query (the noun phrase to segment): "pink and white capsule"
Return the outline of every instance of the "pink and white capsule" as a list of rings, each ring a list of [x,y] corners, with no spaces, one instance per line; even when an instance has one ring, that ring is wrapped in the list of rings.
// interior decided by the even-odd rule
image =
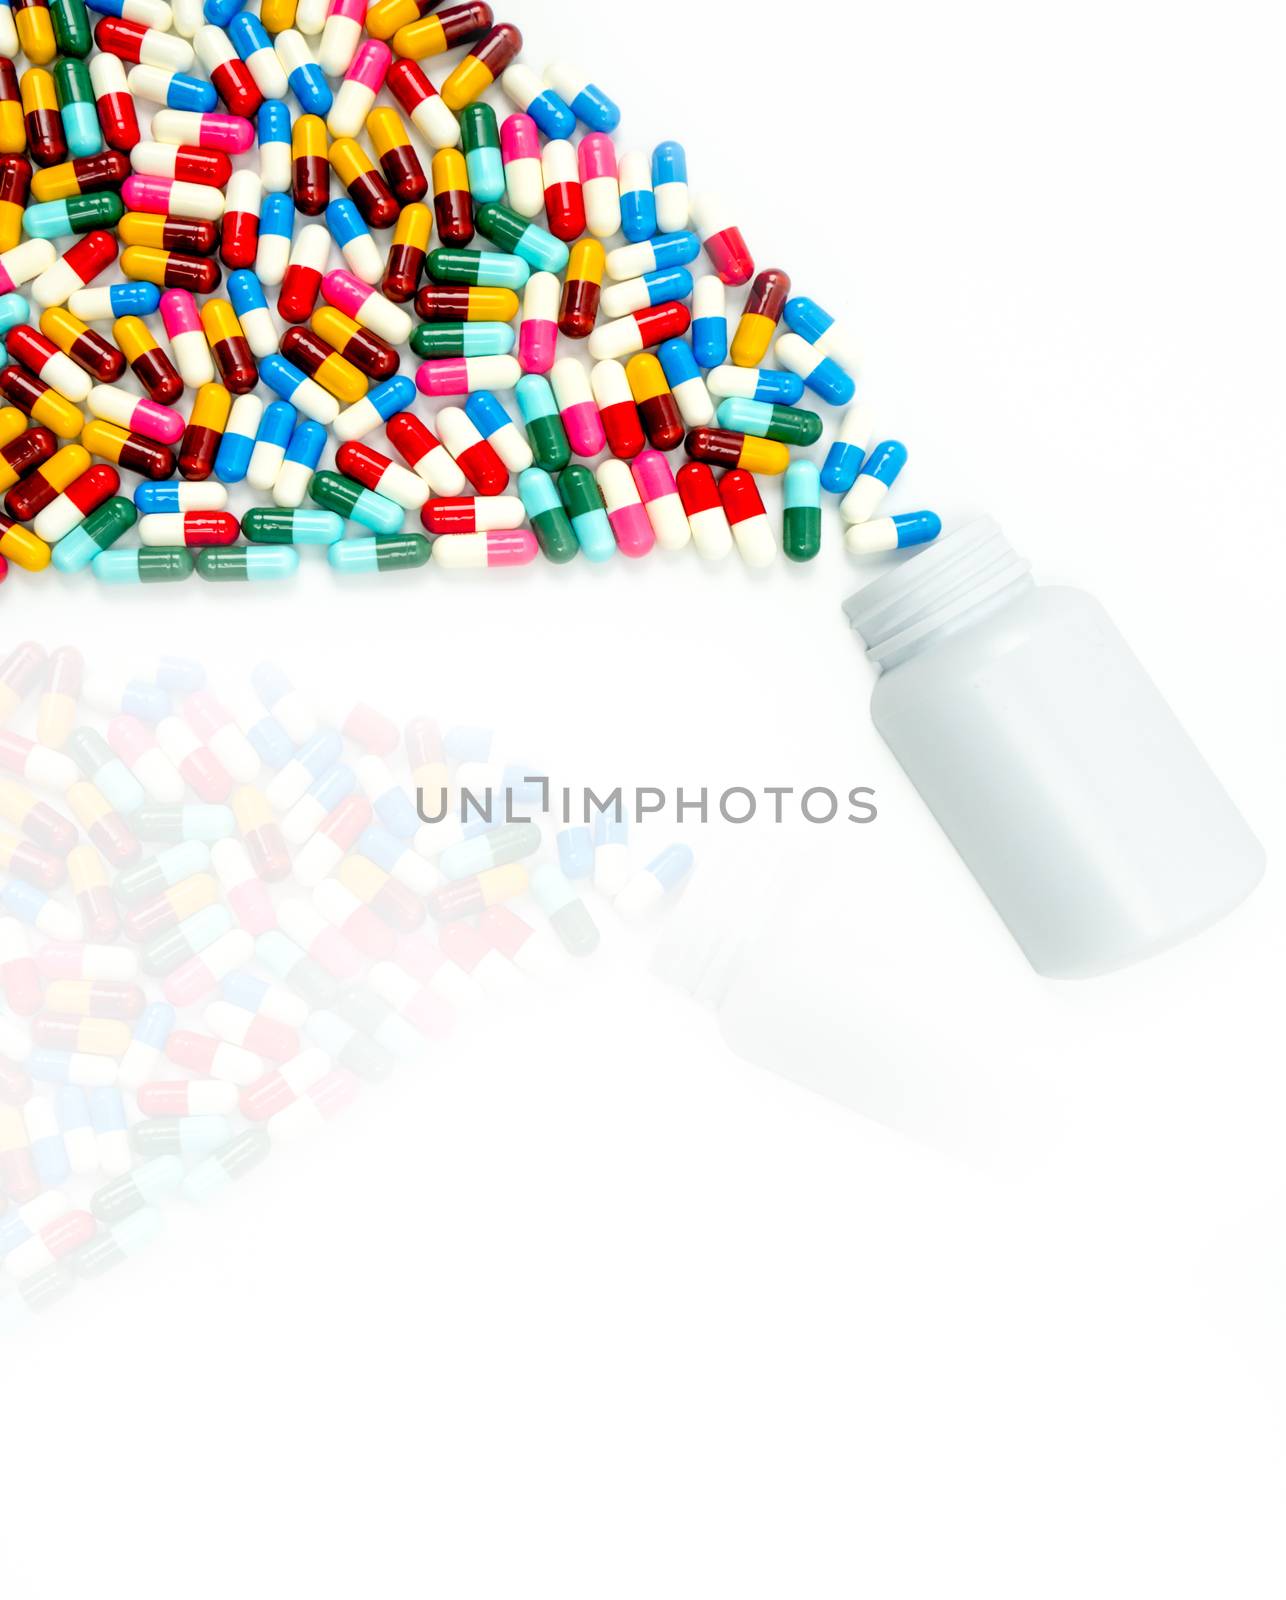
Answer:
[[[342,268],[324,274],[320,292],[328,302],[389,343],[399,345],[408,342],[412,329],[412,318],[368,284]]]
[[[554,363],[558,333],[557,320],[560,306],[561,286],[559,279],[551,273],[541,271],[532,274],[525,285],[522,306],[522,318],[519,330],[518,361],[523,373],[547,373]]]
[[[501,151],[506,183],[506,193],[509,206],[521,216],[532,220],[544,211],[544,182],[541,163],[541,151],[539,131],[533,119],[523,112],[507,117],[500,128]]]
[[[132,394],[116,385],[100,384],[91,386],[86,402],[92,415],[165,444],[174,444],[182,437],[186,424],[181,414],[172,408]]]
[[[186,386],[194,389],[214,381],[214,371],[212,355],[195,300],[190,291],[182,289],[170,289],[161,294],[159,305],[162,321],[172,349],[175,364]],[[275,334],[273,348],[277,348]]]
[[[415,382],[419,392],[431,398],[468,394],[478,390],[512,390],[523,374],[517,359],[510,356],[484,356],[480,357],[457,357],[426,361],[417,370]]]
[[[391,48],[381,41],[369,39],[359,47],[336,93],[331,110],[327,117],[327,126],[333,137],[356,137],[360,134],[377,95],[382,87],[392,58]]]
[[[593,132],[582,138],[577,149],[577,157],[587,223],[590,233],[600,239],[610,238],[621,230],[620,187],[616,154],[613,142],[608,134]]]
[[[574,453],[588,459],[600,453],[607,444],[601,415],[594,398],[588,373],[577,358],[567,357],[556,362],[550,373],[550,382],[565,430]]]
[[[640,558],[648,554],[656,543],[655,533],[628,463],[617,458],[608,458],[595,469],[595,474],[608,514],[618,549],[627,557]]]
[[[189,144],[233,154],[245,152],[255,143],[256,125],[247,118],[224,112],[198,112],[166,108],[157,111],[151,118],[151,137],[160,142],[178,145]],[[100,97],[104,91],[99,87],[96,91]]]
[[[368,0],[330,0],[317,51],[317,63],[328,77],[337,78],[345,74],[353,62],[361,39]]]
[[[538,543],[529,529],[455,535],[436,539],[431,557],[438,566],[456,570],[475,570],[493,567],[506,567],[530,564],[539,553]]]
[[[144,213],[161,214],[204,220],[216,220],[224,214],[224,196],[220,190],[212,186],[174,179],[136,174],[124,180],[121,191],[123,200],[130,209]]]
[[[664,550],[680,550],[692,540],[691,528],[680,498],[673,474],[665,455],[650,449],[640,453],[631,464],[631,472],[655,534],[657,544]]]

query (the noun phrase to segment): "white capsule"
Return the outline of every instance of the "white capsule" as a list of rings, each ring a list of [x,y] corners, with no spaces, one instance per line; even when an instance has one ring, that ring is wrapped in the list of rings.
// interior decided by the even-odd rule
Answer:
[[[450,570],[481,570],[488,566],[488,538],[484,532],[469,534],[455,534],[438,538],[434,541],[431,560],[437,565]]]
[[[358,323],[393,345],[405,344],[409,340],[413,325],[411,317],[383,295],[377,292],[372,294],[351,314]]]
[[[174,178],[179,158],[179,146],[154,140],[144,140],[135,145],[130,152],[130,161],[133,172],[141,175]]]
[[[257,439],[253,447],[246,474],[246,481],[251,487],[263,492],[271,491],[276,482],[284,461],[286,446],[268,439]]]
[[[709,426],[715,420],[715,407],[703,378],[698,374],[671,386],[673,394],[685,426],[690,429]]]
[[[608,457],[594,469],[597,482],[609,515],[625,509],[642,506],[642,499],[627,462],[614,457]]]
[[[61,492],[32,520],[32,529],[47,545],[56,543],[85,521],[87,513],[77,505],[66,492]]]
[[[618,361],[609,359],[597,361],[591,370],[590,381],[594,398],[601,412],[614,405],[634,401],[624,366]]]
[[[682,181],[672,181],[654,186],[657,221],[660,234],[667,234],[685,230],[688,226],[690,218],[690,202],[688,184]]]
[[[317,63],[328,77],[339,78],[347,71],[360,42],[362,34],[362,21],[333,10],[324,22],[317,52]]]
[[[340,412],[340,401],[310,378],[306,377],[289,395],[289,403],[304,415],[324,427],[329,428],[335,424]]]
[[[691,528],[679,494],[676,490],[643,502],[659,548],[670,551],[685,548],[691,541]]]
[[[167,204],[168,214],[186,218],[205,220],[217,220],[223,215],[225,207],[224,195],[221,190],[210,185],[174,180],[170,186]]]
[[[589,337],[587,348],[591,359],[597,361],[619,359],[638,353],[644,348],[643,336],[634,316],[625,316],[598,326]]]
[[[777,547],[771,524],[766,514],[761,513],[731,524],[731,530],[738,552],[748,567],[762,569],[775,563],[777,556]]]
[[[258,359],[277,351],[279,341],[270,311],[265,306],[251,309],[239,314],[242,330],[253,353]]]
[[[162,106],[152,115],[150,129],[151,138],[162,143],[178,145],[198,145],[201,137],[203,113]],[[105,59],[115,59],[100,55],[95,57],[91,67],[91,72]],[[101,95],[104,91],[96,85],[96,90]]]
[[[185,548],[184,514],[180,513],[145,514],[139,521],[137,529],[140,544],[146,547],[161,548]]]
[[[339,412],[332,426],[336,437],[342,442],[358,440],[372,432],[384,422],[385,418],[369,398],[363,398],[346,407]]]
[[[651,162],[647,154],[637,149],[631,149],[618,153],[618,183],[621,194],[652,193]]]
[[[692,320],[726,318],[727,312],[727,292],[723,281],[714,274],[702,274],[695,279],[692,303]]]
[[[292,185],[292,155],[290,143],[286,140],[270,140],[259,144],[259,173],[263,191],[268,194],[289,192]]]
[[[29,292],[36,305],[45,309],[68,303],[79,294],[96,293],[103,296],[108,294],[108,290],[90,291],[83,290],[83,279],[65,260],[59,259],[50,267],[41,273],[32,284]],[[110,306],[104,316],[114,316]],[[80,313],[85,321],[95,320]]]
[[[546,190],[557,185],[579,185],[579,169],[575,150],[570,141],[563,139],[554,139],[545,144],[541,159],[543,185]]]
[[[429,484],[418,475],[405,467],[393,463],[381,473],[377,492],[407,510],[416,511],[423,507],[429,497]]]
[[[622,318],[651,305],[648,285],[643,277],[610,283],[603,287],[600,298],[600,311],[603,316],[610,319]]]
[[[284,100],[289,92],[288,80],[279,57],[270,43],[253,51],[245,59],[245,65],[258,89],[265,99]]]
[[[194,46],[181,36],[148,28],[141,36],[139,43],[139,62],[143,65],[164,70],[168,72],[189,72],[194,63]]]
[[[172,0],[172,9],[174,21],[174,30],[186,38],[192,38],[204,21],[204,0]]]
[[[844,532],[845,546],[848,553],[857,556],[865,556],[890,552],[899,549],[899,531],[895,518],[888,516],[846,525]]]
[[[82,321],[87,323],[113,319],[119,314],[112,306],[110,288],[87,288],[82,287],[49,302],[41,300],[40,304],[62,304],[65,299],[68,310]],[[53,270],[65,275],[67,279],[78,285],[83,281],[60,261]],[[33,285],[32,299],[36,298],[35,289]]]
[[[251,169],[239,169],[232,173],[226,187],[226,212],[250,215],[258,218],[261,214],[263,187],[258,173]]]
[[[733,550],[733,537],[731,528],[722,505],[716,505],[689,515],[689,522],[693,543],[699,555],[707,561],[719,561],[725,559]]]
[[[566,411],[573,407],[586,404],[595,405],[594,397],[589,373],[576,357],[565,357],[556,361],[550,373],[549,380],[559,412]]]
[[[483,533],[491,531],[512,530],[523,527],[526,519],[525,509],[520,498],[508,495],[476,497],[473,502],[476,532]]]
[[[171,31],[174,26],[174,14],[170,5],[163,0],[121,0],[115,12],[124,20],[135,22],[163,33]]]
[[[207,24],[198,29],[193,38],[192,46],[198,59],[209,76],[219,68],[239,61],[236,51],[226,33],[220,26]]]
[[[500,76],[500,88],[519,113],[526,113],[528,106],[544,92],[545,86],[537,74],[522,61],[511,64]]]
[[[332,107],[326,118],[327,127],[332,137],[358,137],[363,129],[366,117],[375,102],[376,91],[364,83],[346,76],[335,93]]]
[[[86,400],[92,383],[89,375],[66,354],[60,352],[49,357],[40,369],[40,378],[69,401],[79,405]]]
[[[432,150],[459,146],[461,136],[460,128],[456,116],[436,93],[419,102],[410,115],[410,119]]]
[[[204,481],[182,481],[170,486],[177,492],[179,511],[210,511],[226,509],[229,493],[225,486],[211,479]]]
[[[17,289],[52,267],[59,256],[53,241],[41,239],[29,239],[0,254],[0,269],[9,278],[9,289]]]
[[[11,5],[6,4],[0,7],[0,57],[10,60],[16,59],[22,51],[16,28]]]
[[[282,282],[291,259],[292,241],[285,236],[272,232],[260,231],[256,249],[255,274],[263,288],[277,288]],[[310,225],[306,225],[301,234],[306,233]]]
[[[606,270],[609,277],[618,282],[639,278],[656,269],[656,252],[653,242],[649,240],[625,245],[608,252],[606,256]]]
[[[135,98],[164,108],[173,74],[170,70],[147,64],[131,65],[126,74],[126,88],[128,93]],[[153,137],[163,142],[168,142],[161,130],[157,128],[154,118],[151,130]],[[183,115],[199,115],[195,113],[179,113]]]
[[[383,278],[384,264],[379,249],[369,231],[363,228],[341,246],[341,253],[346,265],[358,278],[374,287]]]
[[[443,446],[452,458],[457,458],[481,441],[481,435],[472,421],[462,409],[454,405],[443,407],[438,413],[435,424],[438,436]]]
[[[707,390],[716,398],[735,398],[754,399],[760,380],[759,369],[738,367],[728,364],[711,369],[706,376]]]
[[[168,336],[175,365],[186,386],[194,389],[214,381],[214,370],[211,349],[202,328],[196,328]]]
[[[320,34],[324,27],[330,0],[300,0],[295,13],[295,26],[303,35],[314,36]]]
[[[314,473],[315,469],[298,462],[285,460],[270,491],[275,505],[287,509],[297,509],[302,506]]]
[[[511,473],[516,475],[534,465],[534,455],[528,442],[515,423],[509,421],[487,436],[487,441]]]
[[[620,186],[617,178],[609,174],[584,180],[582,184],[583,200],[588,228],[591,234],[600,239],[607,239],[618,233],[621,228]]]
[[[523,157],[506,162],[504,168],[507,200],[510,208],[525,218],[532,219],[540,215],[544,209],[544,183],[541,162],[538,156]]]
[[[429,487],[432,494],[445,497],[453,497],[465,494],[469,486],[465,475],[443,442],[439,439],[438,443],[416,461],[412,469]],[[441,413],[436,422],[440,434]]]

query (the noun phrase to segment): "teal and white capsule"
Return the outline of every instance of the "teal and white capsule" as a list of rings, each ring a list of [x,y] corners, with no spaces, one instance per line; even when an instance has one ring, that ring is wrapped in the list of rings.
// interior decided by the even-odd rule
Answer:
[[[262,492],[270,491],[276,482],[298,419],[297,411],[287,401],[273,401],[263,411],[246,471],[246,482],[253,488]]]
[[[840,505],[841,515],[847,523],[856,524],[871,521],[890,488],[897,479],[907,460],[908,451],[900,441],[886,440],[874,446],[861,468],[853,486]]]
[[[199,550],[195,557],[195,567],[198,575],[210,582],[262,582],[283,580],[294,575],[299,567],[299,553],[289,545],[260,547],[236,546]]]
[[[333,432],[342,441],[358,440],[368,434],[397,413],[409,409],[414,400],[416,391],[414,382],[407,376],[398,374],[375,386],[362,398],[341,411],[333,423]]]
[[[129,550],[107,550],[94,557],[90,569],[98,581],[112,586],[164,583],[179,581],[191,576],[194,570],[192,556],[186,550],[133,549]]]
[[[821,485],[826,492],[845,496],[853,487],[861,470],[873,436],[873,426],[870,408],[856,403],[845,412],[836,437],[829,447],[821,472]]]
[[[941,520],[935,513],[923,511],[876,519],[866,522],[847,525],[845,532],[845,544],[849,553],[858,556],[877,554],[911,547],[930,542],[941,532]]]
[[[613,909],[627,921],[635,921],[645,916],[677,892],[690,875],[694,865],[694,853],[688,845],[675,843],[655,857],[640,871],[627,881],[613,902]]]
[[[666,379],[669,384],[685,426],[691,429],[707,426],[714,421],[715,408],[697,362],[692,346],[683,337],[662,341],[656,352]]]
[[[353,480],[332,472],[319,472],[314,475],[309,488],[309,495],[317,505],[370,529],[376,535],[400,534],[406,517],[403,508],[377,492],[366,489]]]
[[[718,424],[721,428],[802,448],[816,443],[823,430],[822,419],[817,413],[799,408],[745,399],[729,398],[720,403],[717,413]]]
[[[793,461],[785,472],[783,482],[783,551],[787,558],[797,562],[814,560],[821,548],[821,488],[818,468],[810,460]]]

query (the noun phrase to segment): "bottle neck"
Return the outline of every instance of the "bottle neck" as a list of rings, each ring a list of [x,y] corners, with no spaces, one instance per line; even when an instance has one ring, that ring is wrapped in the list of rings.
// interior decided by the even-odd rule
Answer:
[[[1033,587],[1029,564],[1016,555],[994,522],[983,517],[935,543],[891,573],[863,589],[845,603],[844,611],[866,646],[868,656],[881,672],[933,647],[947,637],[973,626]]]

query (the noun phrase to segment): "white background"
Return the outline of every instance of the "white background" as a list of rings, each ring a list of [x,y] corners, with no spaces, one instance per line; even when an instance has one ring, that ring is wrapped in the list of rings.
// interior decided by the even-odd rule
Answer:
[[[572,54],[626,107],[623,143],[681,137],[694,174],[731,198],[760,264],[779,263],[862,339],[861,391],[912,454],[896,509],[991,510],[1044,576],[1092,589],[1117,619],[1269,847],[1270,878],[1243,912],[1196,943],[1139,971],[1072,988],[1035,980],[867,725],[868,671],[838,609],[858,577],[834,547],[810,570],[702,572],[694,554],[634,566],[339,586],[314,569],[294,589],[119,592],[14,574],[0,599],[3,633],[145,656],[167,649],[250,662],[270,646],[298,675],[505,729],[596,777],[874,783],[883,809],[877,827],[827,833],[818,877],[797,880],[797,971],[780,982],[785,1032],[816,970],[846,987],[855,1059],[868,1048],[907,1086],[955,1073],[944,1138],[862,1117],[740,1060],[711,1016],[642,972],[611,972],[564,1004],[511,1020],[388,1093],[4,1355],[0,1587],[19,1600],[98,1594],[500,1596],[1008,1597],[1281,1596],[1286,1307],[1281,1056],[1283,561],[1279,67],[1286,29],[1260,6],[1089,5],[1062,12],[994,0],[813,7],[795,26],[780,6],[570,9],[526,0],[529,59]],[[743,888],[753,895],[782,860],[767,830],[731,857]]]

